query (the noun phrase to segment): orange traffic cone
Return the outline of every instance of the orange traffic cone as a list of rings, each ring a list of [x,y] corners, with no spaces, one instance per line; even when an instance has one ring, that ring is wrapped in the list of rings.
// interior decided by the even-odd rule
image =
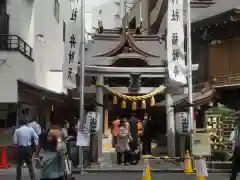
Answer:
[[[8,163],[7,156],[7,149],[8,148],[4,147],[2,149],[1,159],[0,164],[0,168],[5,169],[10,167]]]
[[[149,164],[149,160],[148,159],[144,159],[144,168],[143,173],[142,180],[151,180],[151,172]],[[144,158],[148,158],[150,157],[146,157]]]
[[[202,176],[196,176],[196,180],[206,180],[206,177]]]
[[[190,157],[189,151],[187,149],[186,154],[186,156],[184,162],[184,173],[193,173],[192,164]]]

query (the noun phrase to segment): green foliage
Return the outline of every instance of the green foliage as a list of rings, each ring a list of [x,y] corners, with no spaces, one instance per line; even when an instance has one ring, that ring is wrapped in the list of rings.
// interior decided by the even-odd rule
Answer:
[[[208,111],[208,113],[213,114],[218,114],[222,116],[223,117],[233,117],[235,115],[235,111],[232,109],[226,107],[226,106],[219,104],[221,105],[219,105],[215,107],[210,108]]]

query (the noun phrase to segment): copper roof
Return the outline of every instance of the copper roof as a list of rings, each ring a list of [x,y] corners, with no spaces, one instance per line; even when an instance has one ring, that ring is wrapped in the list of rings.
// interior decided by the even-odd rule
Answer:
[[[108,52],[93,56],[94,57],[112,57],[122,53],[123,51],[124,53],[125,48],[131,49],[132,53],[134,52],[141,55],[145,57],[160,57],[149,53],[148,53],[141,49],[136,45],[134,36],[129,33],[127,33],[120,36],[120,42],[116,47]],[[105,39],[110,38],[115,39],[119,38],[119,36],[117,35],[113,36],[115,35],[97,34],[94,39],[104,38]],[[157,41],[156,36],[135,36],[138,40],[142,40],[143,41],[147,40],[154,41],[154,40]]]

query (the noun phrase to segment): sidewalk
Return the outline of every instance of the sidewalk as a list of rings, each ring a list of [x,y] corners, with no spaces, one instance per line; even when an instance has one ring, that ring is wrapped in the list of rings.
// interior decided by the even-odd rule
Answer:
[[[141,159],[138,165],[127,165],[123,166],[117,164],[116,155],[115,151],[109,149],[108,152],[104,152],[103,155],[103,161],[98,165],[95,164],[90,166],[90,167],[84,170],[87,172],[143,172],[144,166],[143,160]],[[168,173],[183,173],[184,167],[184,163],[182,162],[178,162],[171,160],[155,159],[151,159],[153,160],[149,160],[151,171],[154,172],[163,173],[161,172]],[[226,173],[230,172],[231,164],[231,162],[218,162],[214,161],[216,162],[207,162],[207,166],[209,169],[209,173]],[[73,170],[74,173],[79,173],[81,169],[75,168]]]

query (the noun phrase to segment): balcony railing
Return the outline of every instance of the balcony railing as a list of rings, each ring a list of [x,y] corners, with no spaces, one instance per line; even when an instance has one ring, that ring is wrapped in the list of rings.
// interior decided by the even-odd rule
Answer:
[[[19,36],[15,35],[10,35],[0,34],[0,50],[13,51],[19,51],[19,52],[30,60],[33,61],[32,54],[32,48],[22,39]]]
[[[220,76],[214,77],[213,80],[214,83],[212,84],[216,87],[220,87],[235,86],[240,85],[240,73],[236,74],[232,74]]]

